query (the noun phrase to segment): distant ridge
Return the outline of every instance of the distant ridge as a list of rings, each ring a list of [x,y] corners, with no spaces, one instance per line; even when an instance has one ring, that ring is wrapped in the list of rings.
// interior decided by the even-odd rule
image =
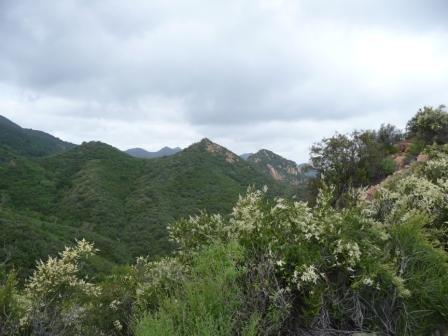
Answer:
[[[60,139],[44,132],[31,129],[27,129],[23,128],[4,117],[0,115],[0,145],[5,147],[7,150],[26,157],[42,157],[63,152],[76,146],[71,143],[63,141]]]
[[[134,148],[126,150],[125,152],[130,155],[134,157],[141,158],[155,158],[169,156],[173,155],[181,151],[182,149],[178,147],[173,148],[167,147],[166,146],[164,147],[158,151],[154,152],[150,152],[144,149],[140,148]]]
[[[300,185],[307,181],[310,178],[315,177],[315,171],[309,164],[301,164],[299,165],[294,161],[286,159],[275,153],[266,149],[261,149],[256,153],[248,156],[247,161],[252,163],[262,172],[270,176],[277,181],[284,182],[291,185],[296,186]]]
[[[251,155],[252,157],[253,153],[243,153],[245,154],[242,154],[239,156],[245,160],[248,160]]]

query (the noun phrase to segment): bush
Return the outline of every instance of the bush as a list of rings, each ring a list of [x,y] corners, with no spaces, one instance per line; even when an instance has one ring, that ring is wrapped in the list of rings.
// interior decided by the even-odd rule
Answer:
[[[7,275],[7,276],[4,284],[0,285],[0,335],[15,335],[19,334],[20,326],[20,319],[24,312],[21,308],[19,301],[19,294],[16,288],[17,285],[16,280],[16,275],[13,271]]]
[[[205,249],[193,258],[190,273],[187,279],[170,294],[166,293],[160,298],[161,302],[159,309],[151,312],[137,324],[136,336],[165,335],[232,335],[234,330],[236,318],[235,314],[243,302],[243,296],[238,281],[243,271],[239,266],[243,258],[242,249],[236,244],[232,243],[228,245],[218,245]],[[252,324],[257,323],[253,319]],[[249,329],[254,328],[250,324]]]
[[[275,282],[268,275],[269,287],[261,286],[256,281],[259,297],[268,291],[271,297],[264,302],[271,309],[253,309],[259,302],[251,307],[245,306],[255,316],[262,316],[261,320],[273,322],[268,313],[278,314],[280,326],[271,330],[293,330],[300,332],[324,333],[330,330],[377,331],[387,334],[408,331],[399,323],[409,319],[406,307],[410,292],[391,249],[391,234],[387,226],[368,215],[369,211],[359,203],[341,211],[335,211],[331,206],[332,195],[328,190],[321,193],[315,208],[309,208],[303,203],[281,199],[270,202],[261,191],[250,190],[245,197],[240,198],[229,219],[222,222],[215,237],[211,231],[208,245],[218,241],[225,242],[221,232],[227,232],[228,241],[237,240],[248,252],[246,258],[247,278],[256,278],[260,269],[270,264],[274,266]],[[183,229],[190,228],[190,236],[178,235],[176,225],[171,226],[171,233],[181,246],[188,246],[195,250],[203,248],[207,243],[201,238],[206,222],[196,219],[179,222]],[[252,289],[245,292],[248,298],[255,296]],[[275,304],[280,295],[282,304]],[[188,251],[181,250],[184,256]],[[264,332],[270,328],[263,327]]]
[[[434,143],[439,144],[448,143],[448,115],[443,104],[437,108],[429,107],[426,106],[418,111],[416,115],[408,122],[407,126],[408,136],[416,138],[428,144]]]
[[[48,334],[55,335],[76,335],[87,333],[84,322],[89,315],[94,299],[100,295],[100,287],[78,277],[82,259],[93,255],[96,251],[93,245],[81,239],[75,247],[68,247],[55,258],[49,257],[46,262],[40,261],[36,269],[26,285],[25,291],[26,305],[26,313],[24,319],[25,326],[31,334],[36,335]]]

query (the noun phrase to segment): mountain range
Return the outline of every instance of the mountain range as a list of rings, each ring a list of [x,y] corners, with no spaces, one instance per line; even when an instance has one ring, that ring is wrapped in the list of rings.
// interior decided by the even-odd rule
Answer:
[[[134,148],[126,150],[125,152],[130,155],[134,157],[141,158],[155,158],[169,156],[173,155],[183,150],[179,147],[172,148],[168,147],[164,147],[158,151],[154,152],[150,152],[144,149],[140,148]]]
[[[292,162],[264,149],[246,160],[208,139],[204,139],[172,155],[145,160],[131,156],[109,145],[99,142],[86,142],[78,146],[63,141],[43,132],[24,129],[2,117],[0,125],[0,226],[2,233],[0,244],[0,263],[20,269],[20,274],[27,275],[35,260],[54,253],[77,238],[86,238],[95,243],[101,251],[100,260],[93,266],[97,274],[115,264],[128,262],[140,255],[149,255],[153,257],[169,253],[172,249],[165,226],[183,217],[197,214],[201,211],[227,213],[240,195],[250,186],[261,188],[266,185],[271,196],[300,195],[307,179],[298,169],[294,170]]]

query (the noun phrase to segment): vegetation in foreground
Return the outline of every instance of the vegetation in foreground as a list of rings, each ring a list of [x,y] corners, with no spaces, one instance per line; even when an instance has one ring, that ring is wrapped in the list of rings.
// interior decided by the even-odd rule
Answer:
[[[418,133],[408,127],[414,143],[421,142],[424,147],[419,159],[382,181],[372,193],[363,188],[348,188],[343,194],[336,181],[335,186],[326,185],[326,169],[332,169],[331,165],[322,167],[321,189],[313,206],[293,199],[267,197],[265,190],[249,189],[244,197],[240,197],[228,216],[205,213],[175,222],[167,230],[177,249],[174,255],[155,261],[139,257],[132,266],[117,267],[112,274],[100,281],[90,278],[86,261],[98,252],[92,244],[82,240],[53,257],[39,263],[23,288],[17,286],[13,272],[6,277],[0,290],[0,335],[240,335],[345,335],[360,332],[381,335],[427,335],[447,328],[448,316],[448,147],[440,130],[448,126],[447,114],[441,109],[424,109],[412,120],[421,125],[433,116],[443,127],[418,128]]]

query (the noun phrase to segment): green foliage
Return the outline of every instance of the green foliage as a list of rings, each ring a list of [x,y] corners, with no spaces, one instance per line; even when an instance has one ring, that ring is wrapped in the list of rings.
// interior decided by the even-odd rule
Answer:
[[[61,140],[46,133],[29,129],[24,129],[5,118],[0,115],[0,144],[17,154],[29,157],[40,157],[59,153],[74,147],[75,145]]]
[[[20,319],[24,312],[23,312],[18,301],[18,292],[16,286],[17,286],[16,275],[14,272],[9,273],[4,282],[0,284],[0,335],[9,335],[13,336],[18,334],[20,329]]]
[[[32,160],[4,150],[5,163],[0,164],[0,222],[4,241],[0,247],[0,257],[10,255],[7,268],[20,268],[20,277],[28,275],[35,259],[54,253],[76,238],[85,238],[96,243],[101,251],[100,256],[111,263],[130,263],[136,256],[147,255],[153,257],[169,253],[172,249],[166,229],[168,224],[185,216],[197,214],[202,208],[212,212],[228,212],[239,195],[250,185],[262,186],[268,185],[273,194],[284,194],[283,187],[271,178],[256,170],[252,165],[219,146],[205,140],[174,156],[147,160],[133,158],[108,145],[94,142],[84,144],[58,155]],[[101,273],[108,266],[101,268],[101,263],[93,263]]]
[[[431,143],[442,144],[448,142],[448,115],[443,104],[437,108],[430,107],[426,106],[419,110],[415,116],[408,122],[407,127],[408,135],[422,141],[426,144],[433,144]]]
[[[428,220],[426,216],[418,215],[413,215],[403,223],[398,225],[394,225],[391,230],[393,248],[400,266],[400,272],[411,293],[406,303],[410,316],[408,323],[412,323],[412,334],[427,334],[429,330],[434,330],[436,327],[446,325],[448,313],[448,302],[446,299],[448,296],[448,257],[445,252],[437,248],[431,243],[430,238],[425,232],[424,226]]]
[[[87,327],[84,322],[91,311],[93,300],[100,295],[100,287],[86,281],[86,278],[79,277],[82,259],[89,257],[96,252],[92,244],[84,240],[78,241],[75,247],[67,248],[56,258],[49,257],[47,261],[40,261],[26,285],[25,292],[25,300],[26,313],[24,319],[24,329],[35,335],[50,334],[79,335],[87,332]]]
[[[174,289],[173,293],[162,298],[160,308],[154,312],[149,313],[138,325],[136,329],[136,335],[142,336],[157,335],[229,335],[234,333],[235,323],[235,314],[243,302],[243,295],[237,282],[242,273],[239,265],[243,259],[243,254],[241,248],[236,243],[223,246],[217,245],[206,249],[192,259],[190,273],[188,277],[179,287]],[[253,329],[257,322],[254,318],[244,330],[247,335],[253,334]]]
[[[419,139],[415,139],[410,143],[409,148],[408,148],[406,153],[408,156],[415,157],[421,153],[424,149],[426,145],[424,141]]]
[[[148,310],[153,310],[158,308],[161,301],[166,297],[172,295],[177,288],[187,279],[187,268],[176,257],[166,257],[156,261],[149,261],[145,258],[139,257],[134,266],[134,273],[137,280],[136,297],[135,307],[137,311],[137,314]]]
[[[321,182],[335,187],[335,201],[339,200],[350,188],[364,186],[376,183],[395,170],[395,165],[390,156],[393,151],[394,146],[401,138],[401,134],[391,125],[383,126],[378,132],[372,131],[355,131],[349,135],[337,134],[330,138],[323,139],[321,142],[314,145],[311,150],[311,159],[315,168],[320,172],[321,178]]]
[[[388,157],[384,159],[382,159],[380,164],[382,170],[386,176],[390,175],[394,173],[396,169],[396,165],[392,158]]]
[[[382,124],[380,128],[376,134],[376,141],[384,147],[387,151],[391,153],[395,153],[396,151],[395,145],[404,139],[403,135],[401,131],[394,126],[389,124]]]
[[[109,276],[98,283],[100,290],[99,294],[95,299],[93,303],[94,304],[84,321],[87,331],[93,335],[103,334],[104,335],[131,335],[136,307],[135,308],[137,281],[133,269],[129,266],[119,266],[114,268]]]

